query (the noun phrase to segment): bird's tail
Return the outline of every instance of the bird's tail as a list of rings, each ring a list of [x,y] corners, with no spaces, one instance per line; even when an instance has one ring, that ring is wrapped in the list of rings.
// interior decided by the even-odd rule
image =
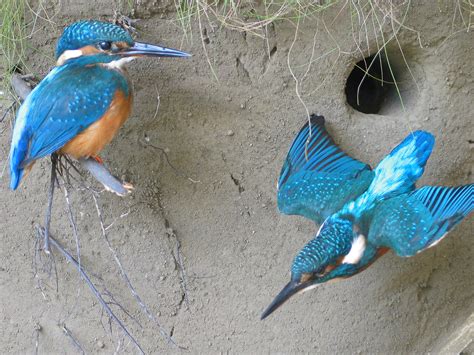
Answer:
[[[414,190],[416,181],[423,175],[425,165],[432,151],[434,145],[435,139],[433,135],[425,131],[415,131],[408,136],[379,163],[374,172],[375,177],[368,189],[367,193],[373,199],[378,201]]]
[[[12,145],[9,158],[10,162],[10,187],[13,191],[17,189],[24,174],[24,168],[22,165],[23,158],[26,152],[25,150],[18,146],[12,143]]]
[[[23,175],[24,171],[23,169],[19,168],[16,166],[10,166],[10,187],[12,190],[16,190],[18,187]]]

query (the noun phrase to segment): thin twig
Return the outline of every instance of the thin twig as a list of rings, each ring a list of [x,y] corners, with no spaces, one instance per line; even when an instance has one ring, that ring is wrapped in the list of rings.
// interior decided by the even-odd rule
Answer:
[[[35,349],[34,354],[36,355],[38,354],[39,344],[39,337],[41,329],[41,326],[37,323],[36,322],[34,331],[35,337]]]
[[[52,207],[54,192],[55,186],[56,184],[57,158],[56,154],[52,154],[51,157],[52,166],[51,167],[51,172],[50,185],[48,195],[48,202],[46,214],[45,219],[45,224],[44,231],[45,229],[44,240],[44,253],[49,254],[50,252],[49,239],[51,219]]]
[[[77,339],[67,327],[65,323],[59,325],[61,329],[63,332],[80,351],[83,355],[86,354],[85,350]]]
[[[117,317],[108,304],[104,299],[102,295],[90,278],[84,269],[72,255],[63,247],[61,243],[54,238],[55,237],[50,236],[50,244],[56,248],[79,272],[81,276],[88,286],[101,305],[102,309],[106,312],[110,319],[114,321],[115,323],[135,346],[141,354],[145,354],[143,350],[137,341],[124,325],[121,320]],[[44,233],[44,229],[40,227],[40,232]]]
[[[157,102],[154,115],[153,117],[153,121],[155,121],[159,111],[160,103],[161,103],[160,96],[157,86],[155,84],[155,90],[157,95],[156,100],[157,98]]]
[[[76,222],[73,214],[71,201],[70,200],[69,193],[68,184],[64,175],[60,175],[62,178],[62,184],[59,185],[64,194],[65,201],[67,208],[67,212],[70,224],[71,229],[72,229],[76,247],[76,256],[79,266],[81,266],[81,259],[80,244],[79,235]],[[62,323],[64,324],[66,320],[78,304],[80,296],[81,288],[77,287],[76,297],[75,304],[68,313]],[[80,276],[78,282],[79,283],[82,279]],[[67,176],[71,175],[68,172]]]
[[[145,146],[148,146],[155,149],[160,151],[162,153],[165,158],[166,162],[171,168],[175,173],[177,175],[188,180],[193,183],[198,183],[202,182],[199,180],[195,180],[178,170],[170,161],[167,152],[162,148],[154,145],[148,142],[141,140],[138,142]]]
[[[197,15],[199,28],[201,41],[203,50],[207,61],[211,70],[212,73],[217,82],[219,82],[219,79],[214,69],[210,59],[208,51],[206,47],[205,39],[204,39],[202,23],[201,16],[201,10],[198,4]]]
[[[13,102],[5,111],[0,119],[0,123],[4,120],[7,115],[13,108],[16,104],[16,102]]]
[[[112,246],[108,237],[103,218],[101,210],[99,206],[98,201],[96,196],[93,192],[91,195],[94,202],[97,214],[100,224],[102,235],[105,241],[107,246],[113,257],[116,263],[125,282],[130,290],[132,295],[150,320],[154,322],[157,326],[162,336],[170,343],[178,347],[179,347],[164,329],[155,316],[149,309],[143,301],[138,293],[133,286],[127,274],[124,269],[121,261],[117,253]]]

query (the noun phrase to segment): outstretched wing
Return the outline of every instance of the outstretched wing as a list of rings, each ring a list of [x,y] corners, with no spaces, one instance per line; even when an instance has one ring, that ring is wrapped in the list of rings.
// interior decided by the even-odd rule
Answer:
[[[380,162],[374,171],[375,177],[367,191],[370,200],[379,201],[401,194],[413,191],[417,180],[422,176],[426,164],[432,151],[435,142],[435,138],[431,133],[424,131],[416,131],[411,133]]]
[[[474,209],[474,183],[465,186],[455,187],[449,187],[427,186],[416,190],[411,193],[402,195],[382,202],[375,209],[370,226],[368,241],[376,245],[390,247],[400,256],[408,257],[435,245],[455,226]]]
[[[103,116],[113,100],[117,90],[127,90],[126,80],[112,70],[106,70],[98,66],[65,65],[54,69],[32,92],[27,98],[20,109],[14,129],[10,155],[10,163],[12,180],[11,187],[16,188],[21,178],[23,168],[35,160],[48,155],[59,149],[83,130]]]
[[[326,130],[324,117],[312,115],[309,121],[300,131],[293,142],[281,171],[278,186],[278,206],[281,212],[287,214],[298,214],[311,219],[320,224],[330,215],[336,212],[347,202],[357,197],[367,189],[373,178],[373,173],[368,165],[352,158],[343,152],[334,142]]]

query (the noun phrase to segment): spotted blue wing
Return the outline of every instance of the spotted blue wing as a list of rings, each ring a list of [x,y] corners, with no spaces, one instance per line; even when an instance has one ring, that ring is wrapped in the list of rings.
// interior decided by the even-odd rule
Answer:
[[[367,189],[373,178],[373,173],[368,165],[354,159],[349,156],[337,146],[326,130],[324,117],[312,115],[310,119],[299,132],[292,144],[284,164],[282,168],[278,184],[278,206],[281,212],[287,214],[298,214],[311,219],[320,224],[330,215],[336,212],[347,202],[357,197]]]
[[[411,133],[380,162],[374,171],[375,177],[367,192],[375,201],[385,199],[400,194],[409,192],[414,190],[416,181],[422,176],[426,164],[431,154],[435,142],[435,138],[431,133],[424,131],[415,131]]]
[[[82,65],[66,65],[54,69],[32,92],[19,109],[14,129],[10,154],[11,188],[15,189],[18,185],[25,167],[35,160],[55,152],[90,125],[99,119],[104,115],[112,101],[116,90],[127,91],[127,84],[125,79],[113,70],[106,70],[96,65],[90,66],[79,63]],[[95,85],[90,85],[91,81]]]
[[[438,243],[446,234],[474,210],[474,184],[456,187],[427,186],[416,190],[411,193],[402,195],[382,202],[375,209],[369,232],[369,241],[375,245],[389,247],[401,256],[411,256]]]

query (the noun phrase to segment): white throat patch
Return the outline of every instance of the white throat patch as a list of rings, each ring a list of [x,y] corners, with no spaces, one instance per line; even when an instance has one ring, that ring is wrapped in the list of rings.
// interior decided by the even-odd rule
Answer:
[[[366,239],[364,235],[362,234],[358,234],[358,235],[352,243],[352,244],[351,248],[349,252],[344,258],[341,263],[350,264],[357,264],[360,260],[362,257],[366,248]]]
[[[117,60],[113,61],[104,65],[108,67],[108,68],[121,70],[126,63],[130,62],[136,58],[133,57],[127,57]]]

